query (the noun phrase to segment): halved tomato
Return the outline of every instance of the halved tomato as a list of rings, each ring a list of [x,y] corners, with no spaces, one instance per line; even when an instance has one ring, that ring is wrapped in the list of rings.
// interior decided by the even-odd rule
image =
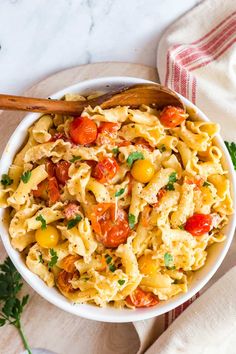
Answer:
[[[200,236],[210,231],[212,226],[212,216],[209,214],[194,214],[194,215],[187,219],[187,221],[184,228],[185,228],[185,230],[192,234],[194,236]]]
[[[67,161],[62,160],[56,164],[55,169],[56,179],[57,177],[58,182],[62,184],[63,185],[65,185],[66,182],[69,178],[68,172],[69,168],[72,165]]]
[[[169,128],[173,128],[181,124],[187,117],[187,115],[182,108],[173,106],[166,106],[162,111],[159,118],[161,123],[166,127]]]
[[[149,307],[157,305],[159,302],[159,301],[158,297],[151,292],[146,292],[140,289],[140,287],[137,287],[125,300],[128,305],[133,306],[137,308]]]
[[[97,179],[100,183],[104,183],[107,182],[114,177],[119,169],[119,166],[115,158],[108,157],[104,157],[100,162],[98,162],[92,173],[92,176]]]

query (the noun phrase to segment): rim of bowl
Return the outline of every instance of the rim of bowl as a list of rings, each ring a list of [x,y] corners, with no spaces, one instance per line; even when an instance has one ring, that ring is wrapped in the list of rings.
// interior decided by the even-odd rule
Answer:
[[[206,285],[206,284],[212,277],[220,266],[227,253],[232,242],[236,225],[236,214],[231,215],[228,227],[227,237],[223,244],[223,248],[208,272],[196,282],[198,283],[185,293],[181,293],[169,300],[158,306],[142,309],[131,310],[127,309],[115,309],[111,307],[104,308],[108,314],[104,314],[104,309],[95,305],[79,304],[75,306],[63,296],[54,288],[48,288],[40,278],[29,270],[22,260],[20,253],[11,246],[9,233],[5,229],[3,218],[4,209],[0,208],[1,217],[0,222],[0,236],[4,246],[10,258],[17,269],[24,279],[35,291],[49,302],[65,311],[84,318],[105,322],[111,322],[122,323],[143,320],[158,316],[170,311],[187,301]],[[49,97],[57,99],[68,93],[78,90],[77,93],[89,92],[89,88],[85,88],[91,86],[90,91],[94,91],[93,86],[103,85],[107,89],[111,86],[118,85],[120,86],[129,84],[130,85],[140,83],[157,83],[152,81],[128,76],[110,76],[82,81],[58,91]],[[9,147],[15,140],[15,135],[21,130],[26,134],[25,125],[32,124],[31,120],[36,121],[41,114],[39,113],[28,113],[17,126],[7,143],[2,155],[0,163],[0,175],[7,171],[12,160],[7,156],[9,152]],[[221,136],[217,133],[216,140],[223,152],[224,163],[227,167],[229,178],[231,182],[231,191],[234,208],[236,204],[236,180],[234,168],[228,151]],[[194,110],[195,114],[203,121],[210,121],[204,113],[190,101],[181,95],[177,93],[187,107]],[[33,279],[37,279],[40,281],[35,283]],[[43,283],[46,287],[46,290],[43,289]]]

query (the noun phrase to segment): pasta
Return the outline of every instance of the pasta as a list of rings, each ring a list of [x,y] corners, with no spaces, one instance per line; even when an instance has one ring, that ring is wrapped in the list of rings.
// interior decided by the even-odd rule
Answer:
[[[187,290],[193,273],[205,265],[209,248],[213,243],[225,241],[224,227],[233,211],[230,182],[222,163],[222,151],[214,144],[214,138],[219,129],[217,124],[194,120],[179,108],[169,106],[160,111],[153,107],[144,105],[134,109],[127,106],[107,109],[86,107],[79,118],[56,115],[42,115],[28,131],[28,140],[16,156],[7,174],[2,176],[0,191],[0,206],[8,209],[9,219],[9,230],[12,246],[24,255],[27,267],[50,287],[56,286],[65,297],[76,303],[88,303],[103,307],[109,305],[119,308],[125,307],[132,308],[153,306]],[[63,98],[68,101],[87,100],[79,94],[68,94]],[[173,111],[178,122],[172,121]]]

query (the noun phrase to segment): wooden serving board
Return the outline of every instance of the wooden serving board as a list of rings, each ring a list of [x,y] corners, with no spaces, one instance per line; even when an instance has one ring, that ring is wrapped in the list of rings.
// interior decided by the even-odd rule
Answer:
[[[96,322],[77,317],[63,311],[49,303],[37,294],[25,283],[23,291],[31,295],[29,303],[25,309],[22,317],[22,321],[25,332],[32,348],[44,348],[60,354],[68,353],[73,354],[106,354],[110,353],[123,354],[135,354],[139,346],[139,341],[135,330],[132,324],[119,324]],[[157,72],[155,68],[137,64],[117,62],[106,62],[79,66],[66,70],[57,73],[36,84],[23,94],[34,97],[48,97],[53,93],[78,82],[94,78],[108,76],[130,76],[137,77],[154,81],[158,81]],[[14,327],[10,326],[6,326],[0,329],[0,354],[19,354],[23,349],[21,341]],[[10,136],[18,124],[25,114],[20,112],[2,112],[0,115],[1,133],[0,142],[0,151],[2,152]],[[6,258],[6,253],[0,240],[0,260],[1,262]]]

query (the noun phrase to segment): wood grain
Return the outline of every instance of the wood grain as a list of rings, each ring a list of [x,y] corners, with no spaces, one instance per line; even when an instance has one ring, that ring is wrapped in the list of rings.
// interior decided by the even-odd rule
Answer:
[[[30,343],[33,348],[44,348],[62,354],[107,354],[111,353],[122,354],[132,354],[136,353],[139,346],[139,341],[135,330],[132,324],[121,324],[105,323],[87,320],[67,313],[50,304],[36,293],[25,283],[23,291],[30,294],[30,301],[24,312],[22,320],[25,331]],[[143,65],[127,63],[97,63],[72,68],[55,74],[35,85],[23,94],[35,97],[48,97],[53,93],[66,87],[81,81],[97,77],[114,76],[132,76],[151,80],[158,81],[156,69]],[[0,329],[0,354],[19,354],[23,348],[19,337],[15,329],[10,326],[6,326]],[[26,114],[21,112],[2,112],[0,115],[1,133],[0,142],[0,151],[2,151],[7,141],[22,118]],[[0,240],[0,261],[4,260],[7,255]]]

